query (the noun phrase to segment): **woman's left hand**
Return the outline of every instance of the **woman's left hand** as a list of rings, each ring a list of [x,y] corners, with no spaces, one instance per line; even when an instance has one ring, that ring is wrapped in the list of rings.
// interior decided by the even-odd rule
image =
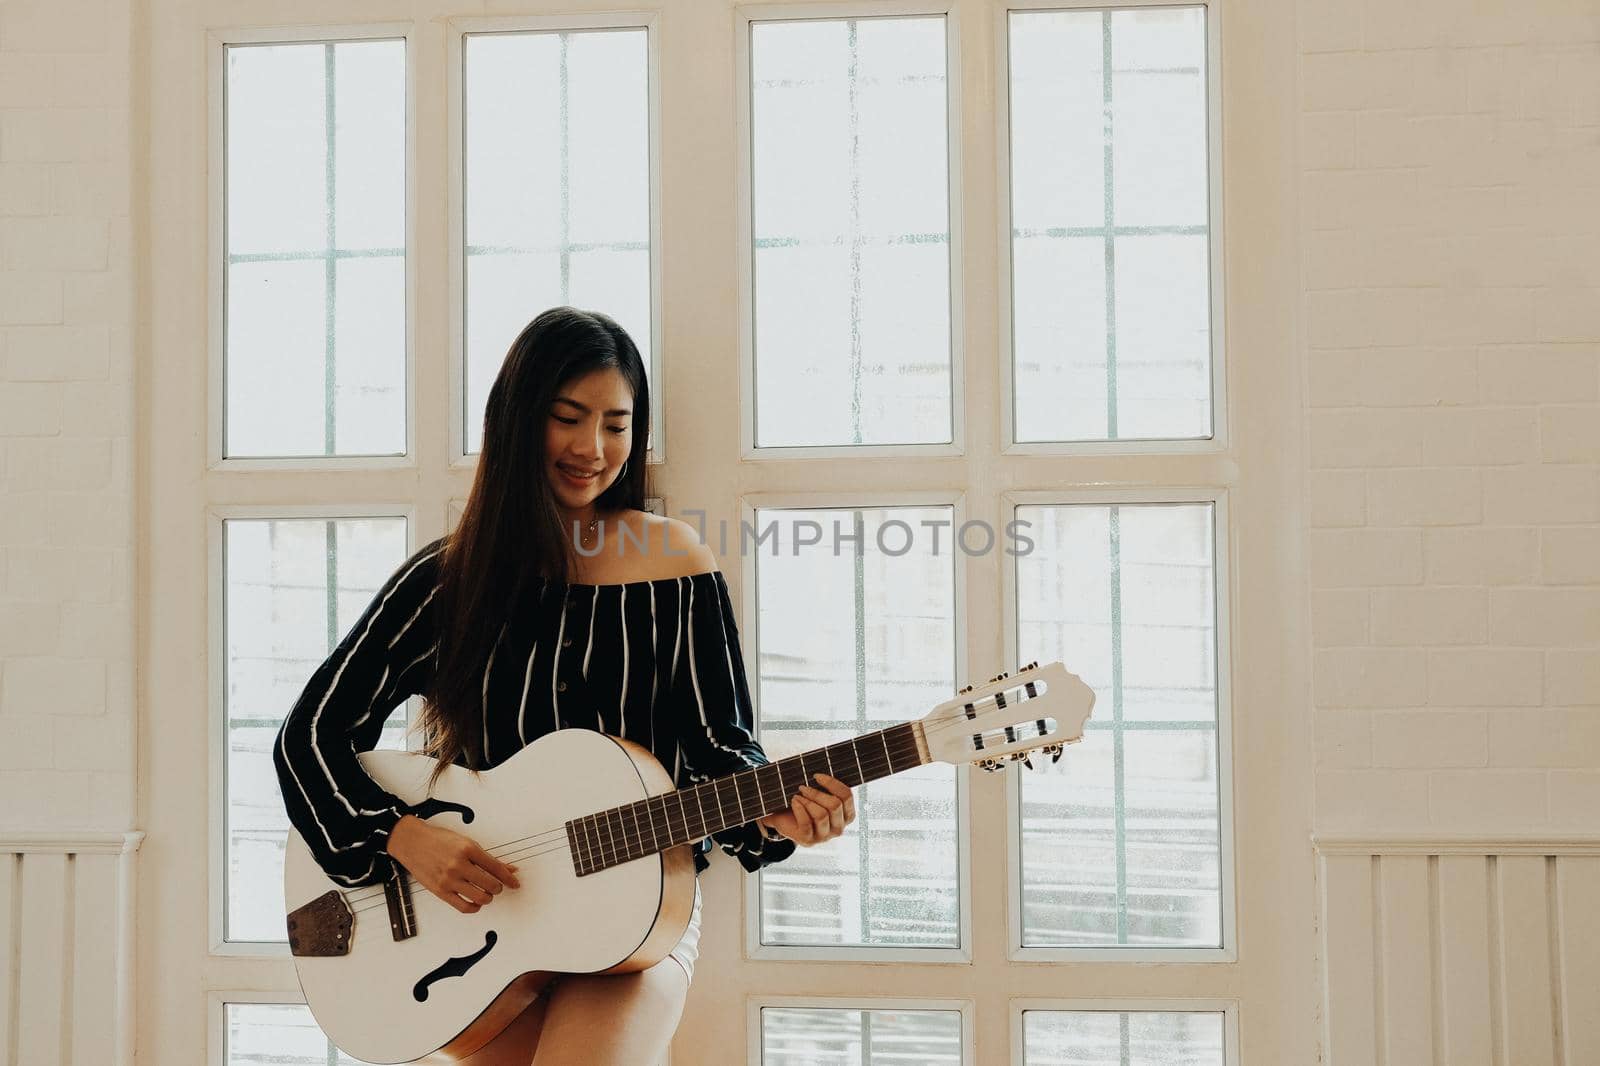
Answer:
[[[839,780],[826,774],[818,773],[813,776],[827,791],[804,784],[792,799],[790,811],[768,815],[756,820],[802,846],[811,846],[841,835],[846,826],[855,820],[855,807],[851,788]]]

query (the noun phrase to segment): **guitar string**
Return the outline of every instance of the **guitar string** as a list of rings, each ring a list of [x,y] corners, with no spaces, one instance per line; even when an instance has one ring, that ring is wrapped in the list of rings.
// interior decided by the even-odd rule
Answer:
[[[538,858],[556,851],[570,850],[571,845],[568,841],[565,828],[549,830],[498,845],[491,849],[484,849],[490,854],[505,861],[513,859],[520,861],[525,859]],[[867,758],[874,774],[887,764],[891,774],[895,772],[893,766],[897,756],[903,755],[912,756],[920,754],[916,748],[915,737],[901,739],[893,742],[900,750],[879,759],[875,753]],[[384,890],[380,887],[365,895],[347,897],[346,904],[362,903],[371,900],[383,900],[381,902],[361,907],[352,907],[352,913],[374,909],[379,906],[388,906]],[[971,721],[958,711],[942,720],[923,719],[925,723],[931,722],[931,729],[925,727],[925,733],[947,728],[952,728]],[[611,834],[608,826],[606,831],[614,856],[618,851],[629,849],[627,838],[626,825],[622,820],[625,815],[625,808],[611,808],[618,813],[618,823],[623,829],[621,850],[616,847],[617,841]],[[634,820],[635,835],[638,836],[641,848],[643,834],[640,830],[640,821],[635,813]],[[664,805],[660,808],[666,817],[665,828],[671,832],[670,815]],[[638,855],[621,861],[626,861],[652,854],[662,849],[653,848]],[[737,777],[739,773],[749,773],[754,774],[761,768],[751,768],[729,776]],[[408,874],[404,878],[408,885],[415,885],[415,879]],[[649,824],[652,831],[653,843],[658,839],[654,833],[654,821],[652,817]],[[696,785],[691,789],[676,790],[682,792],[694,791],[703,786]],[[628,806],[636,806],[641,803],[648,804],[648,800],[636,801]],[[673,793],[664,793],[651,799],[661,799]],[[430,892],[425,898],[439,899]],[[1023,702],[1036,697],[1024,697]],[[859,753],[854,753],[855,757],[859,760]],[[601,851],[603,856],[604,848],[595,849]],[[829,745],[830,749],[839,745]],[[716,797],[716,788],[712,792]],[[738,794],[736,785],[736,798]],[[760,795],[758,786],[758,799]]]
[[[525,842],[533,841],[538,842],[542,839],[547,842],[553,838],[559,838],[565,847],[566,831],[564,827],[555,828],[525,837],[505,842],[494,847],[484,849],[487,853],[503,859],[511,856],[500,854],[511,848],[516,852],[525,851],[528,846]],[[957,711],[941,719],[923,719],[923,723],[930,723],[924,730],[925,734],[957,726],[970,721],[963,713]],[[651,799],[661,799],[674,793],[666,793],[630,804],[582,817],[589,818],[596,817],[613,811],[617,812],[618,825],[623,829],[623,843],[626,844],[626,823],[621,820],[627,816],[627,808],[649,803]],[[894,754],[897,756],[915,756],[920,754],[916,749],[914,736],[894,741],[901,749]],[[713,781],[690,787],[690,788],[675,790],[677,792],[694,792],[708,784],[713,785],[713,799],[719,801],[719,814],[721,813],[720,806],[720,788]],[[361,902],[380,897],[384,894],[380,886],[376,891],[364,895],[347,897],[347,903]],[[883,767],[883,762],[871,762],[878,757],[875,748],[873,752],[868,758],[875,772]],[[741,774],[748,773],[754,775],[762,768],[753,767],[746,770],[738,771],[729,777],[736,778]],[[613,845],[613,854],[616,850],[615,845],[615,839],[611,834],[609,824],[605,828],[606,837]],[[993,695],[972,702],[977,705],[993,701]],[[841,744],[850,743],[861,740],[853,737],[851,741],[838,742],[838,744],[825,746],[827,748],[837,747]],[[670,831],[670,815],[663,804],[662,811],[667,816],[666,825]],[[1017,703],[1021,703],[1040,697],[1032,696],[1025,696]],[[636,831],[640,821],[635,811],[633,818]],[[696,801],[703,811],[702,796],[696,795]],[[892,775],[893,771],[893,764],[886,756],[884,761],[888,762]],[[735,799],[740,795],[736,781],[735,786]],[[857,751],[853,756],[858,762],[860,757]],[[888,728],[895,729],[910,723],[902,723],[898,726]],[[759,780],[757,794],[760,799]],[[811,751],[802,755],[812,755]],[[727,780],[727,778],[720,778],[716,780]],[[653,819],[649,822],[653,828]],[[887,730],[879,731],[886,734]]]
[[[569,851],[571,846],[565,838],[565,831],[550,831],[553,833],[558,832],[562,835],[560,840],[547,840],[525,845],[512,851],[506,858],[514,857],[519,861],[528,861],[558,852]],[[362,906],[351,906],[351,913],[356,914],[365,911],[388,907],[383,889],[369,895],[346,900],[347,904],[359,901],[377,900]],[[614,857],[616,852],[631,848],[626,839],[626,833],[624,833],[621,849],[614,849]],[[435,900],[441,903],[448,902],[439,898],[430,891],[422,898]],[[646,851],[641,854],[621,861],[631,861],[635,858],[641,858],[649,854],[653,855],[654,851]],[[404,879],[411,887],[416,885],[414,877],[407,875]],[[501,845],[490,852],[503,851],[506,845]],[[873,770],[880,768],[879,764],[874,763]],[[609,865],[619,865],[621,862],[614,862]],[[546,836],[550,834],[540,834]]]
[[[491,849],[484,849],[489,853],[503,860],[539,857],[552,851],[569,849],[571,845],[567,841],[565,827],[558,829],[553,829],[498,845]],[[631,850],[627,837],[627,827],[623,819],[627,814],[627,809],[623,807],[610,809],[617,812],[618,825],[622,828],[621,848],[617,847],[617,838],[612,834],[608,824],[605,829],[605,840],[611,844],[611,850],[614,855],[623,850]],[[970,721],[959,711],[942,720],[924,719],[924,722],[931,722],[931,729],[924,732],[956,727]],[[899,749],[894,755],[917,756],[914,737],[904,738],[894,742]],[[867,758],[875,773],[887,763],[892,775],[893,771],[893,760],[889,755],[878,761],[876,751]],[[364,895],[346,897],[347,904],[376,899],[384,896],[384,890],[380,887],[374,891]],[[642,834],[640,818],[634,812],[634,828],[642,846]],[[670,832],[670,813],[663,804],[660,809],[665,817],[664,827]],[[754,775],[761,768],[751,768],[729,776],[737,778],[738,774],[747,773]],[[653,842],[659,839],[654,833],[654,820],[652,817],[649,824],[652,831]],[[657,848],[643,852],[640,856],[631,856],[627,861],[661,849]],[[631,807],[650,803],[648,799],[626,806]],[[713,789],[713,798],[718,800],[720,787]],[[694,786],[694,788],[677,790],[681,792],[694,791],[703,786]],[[415,884],[415,880],[407,874],[406,881],[410,884]],[[604,855],[604,844],[596,849]],[[1019,703],[1037,697],[1024,697]],[[974,703],[980,703],[993,697],[987,697]],[[663,798],[672,793],[667,793],[653,799]],[[760,793],[758,780],[758,798],[762,798]],[[697,806],[700,802],[701,797],[697,796]],[[855,757],[859,759],[859,753],[854,753]],[[359,909],[372,909],[371,906]],[[736,787],[736,799],[739,794]],[[831,745],[827,747],[835,747],[839,745]],[[595,817],[594,814],[586,817]],[[554,846],[544,847],[548,844]]]
[[[504,861],[515,859],[519,861],[541,857],[552,852],[570,850],[571,845],[566,838],[565,828],[551,830],[484,850]],[[352,914],[388,905],[382,887],[365,895],[346,898],[347,905],[376,899],[377,903],[362,907],[352,907]],[[609,850],[597,845],[596,851],[610,850],[613,855],[632,849],[624,824],[620,844],[607,828],[607,839],[612,845]],[[875,762],[870,758],[863,763],[863,769],[869,768],[875,773],[886,764],[893,765],[888,757],[879,756]],[[916,753],[913,745],[893,753],[897,756],[910,756]],[[416,883],[414,877],[408,875],[404,878],[411,886]],[[635,858],[655,852],[646,851]],[[636,831],[640,823],[635,819]],[[642,832],[638,834],[642,846]],[[672,829],[668,820],[667,829]]]
[[[564,828],[553,829],[529,836],[497,845],[493,848],[485,849],[488,853],[502,859],[517,857],[526,857],[525,853],[531,848],[536,847],[543,843],[555,843],[557,838],[562,848],[571,847],[566,842],[566,832]],[[969,721],[963,714],[957,712],[942,720],[923,719],[924,722],[931,722],[931,729],[925,729],[925,733],[948,728],[953,728]],[[901,749],[894,754],[898,756],[914,756],[919,753],[915,750],[915,738],[903,738],[894,743]],[[385,893],[380,886],[374,891],[364,895],[347,897],[346,903],[354,903],[382,897]],[[610,808],[617,813],[618,825],[623,829],[622,838],[623,847],[627,847],[627,840],[626,823],[622,820],[628,813],[625,807]],[[886,761],[892,774],[893,762],[886,756],[883,760],[878,759],[875,751],[867,759],[872,766],[874,773],[883,768]],[[617,841],[607,824],[605,828],[606,839],[612,846],[611,850],[615,853],[621,849],[616,847]],[[642,832],[639,832],[640,820],[635,812],[634,817],[635,834],[639,836],[642,844]],[[754,774],[758,772],[760,768],[751,768],[729,776],[737,778],[739,774],[747,773]],[[661,809],[666,817],[666,828],[670,829],[670,814],[663,805]],[[626,807],[635,807],[641,804],[647,804],[651,801],[647,799],[643,801],[636,801]],[[688,792],[695,791],[704,786],[698,785],[688,789],[676,790],[680,792]],[[719,799],[720,786],[713,789],[713,799]],[[651,799],[660,799],[673,793],[666,793]],[[609,812],[597,812],[586,817],[593,817]],[[1021,702],[1038,697],[1025,697]],[[987,697],[983,700],[973,702],[980,703],[993,697]],[[736,783],[735,790],[735,797],[739,795]],[[698,806],[702,797],[696,796]],[[758,782],[758,798],[760,798],[759,781]],[[650,824],[653,830],[654,823],[652,818]],[[855,757],[859,759],[859,753],[854,753]],[[839,745],[829,745],[830,749]],[[414,883],[414,879],[407,879]],[[808,755],[812,753],[803,753]]]

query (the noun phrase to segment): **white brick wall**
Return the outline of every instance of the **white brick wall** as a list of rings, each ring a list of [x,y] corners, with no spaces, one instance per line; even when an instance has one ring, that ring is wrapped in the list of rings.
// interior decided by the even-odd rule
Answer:
[[[1311,581],[1318,829],[1436,833],[1600,829],[1600,206],[1600,9],[1590,0],[1512,2],[1300,0],[1301,188]]]
[[[134,824],[133,392],[130,125],[130,5],[116,0],[5,0],[0,5],[0,770],[0,828],[120,828]]]

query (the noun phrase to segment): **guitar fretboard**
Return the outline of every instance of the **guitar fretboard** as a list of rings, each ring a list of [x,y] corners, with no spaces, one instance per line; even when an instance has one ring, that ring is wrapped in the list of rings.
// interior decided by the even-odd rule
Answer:
[[[923,764],[913,722],[901,724],[699,784],[569,821],[564,824],[578,877],[698,840],[722,830],[744,824],[765,815],[789,809],[790,799],[804,783],[820,789],[813,775],[820,772],[841,780],[852,788]]]

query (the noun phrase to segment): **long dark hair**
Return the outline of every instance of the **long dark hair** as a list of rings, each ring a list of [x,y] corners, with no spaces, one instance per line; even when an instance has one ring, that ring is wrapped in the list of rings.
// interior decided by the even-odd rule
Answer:
[[[575,567],[577,556],[570,529],[565,529],[546,471],[545,439],[552,401],[566,382],[607,367],[620,372],[633,392],[632,445],[623,474],[595,500],[597,514],[644,507],[646,495],[646,453],[650,430],[650,400],[644,364],[634,342],[620,325],[605,314],[562,306],[546,310],[531,321],[511,344],[487,399],[482,444],[472,488],[458,527],[446,538],[434,608],[440,646],[420,723],[427,751],[443,765],[463,759],[469,768],[482,769],[482,673],[519,596],[540,580],[565,581]]]

